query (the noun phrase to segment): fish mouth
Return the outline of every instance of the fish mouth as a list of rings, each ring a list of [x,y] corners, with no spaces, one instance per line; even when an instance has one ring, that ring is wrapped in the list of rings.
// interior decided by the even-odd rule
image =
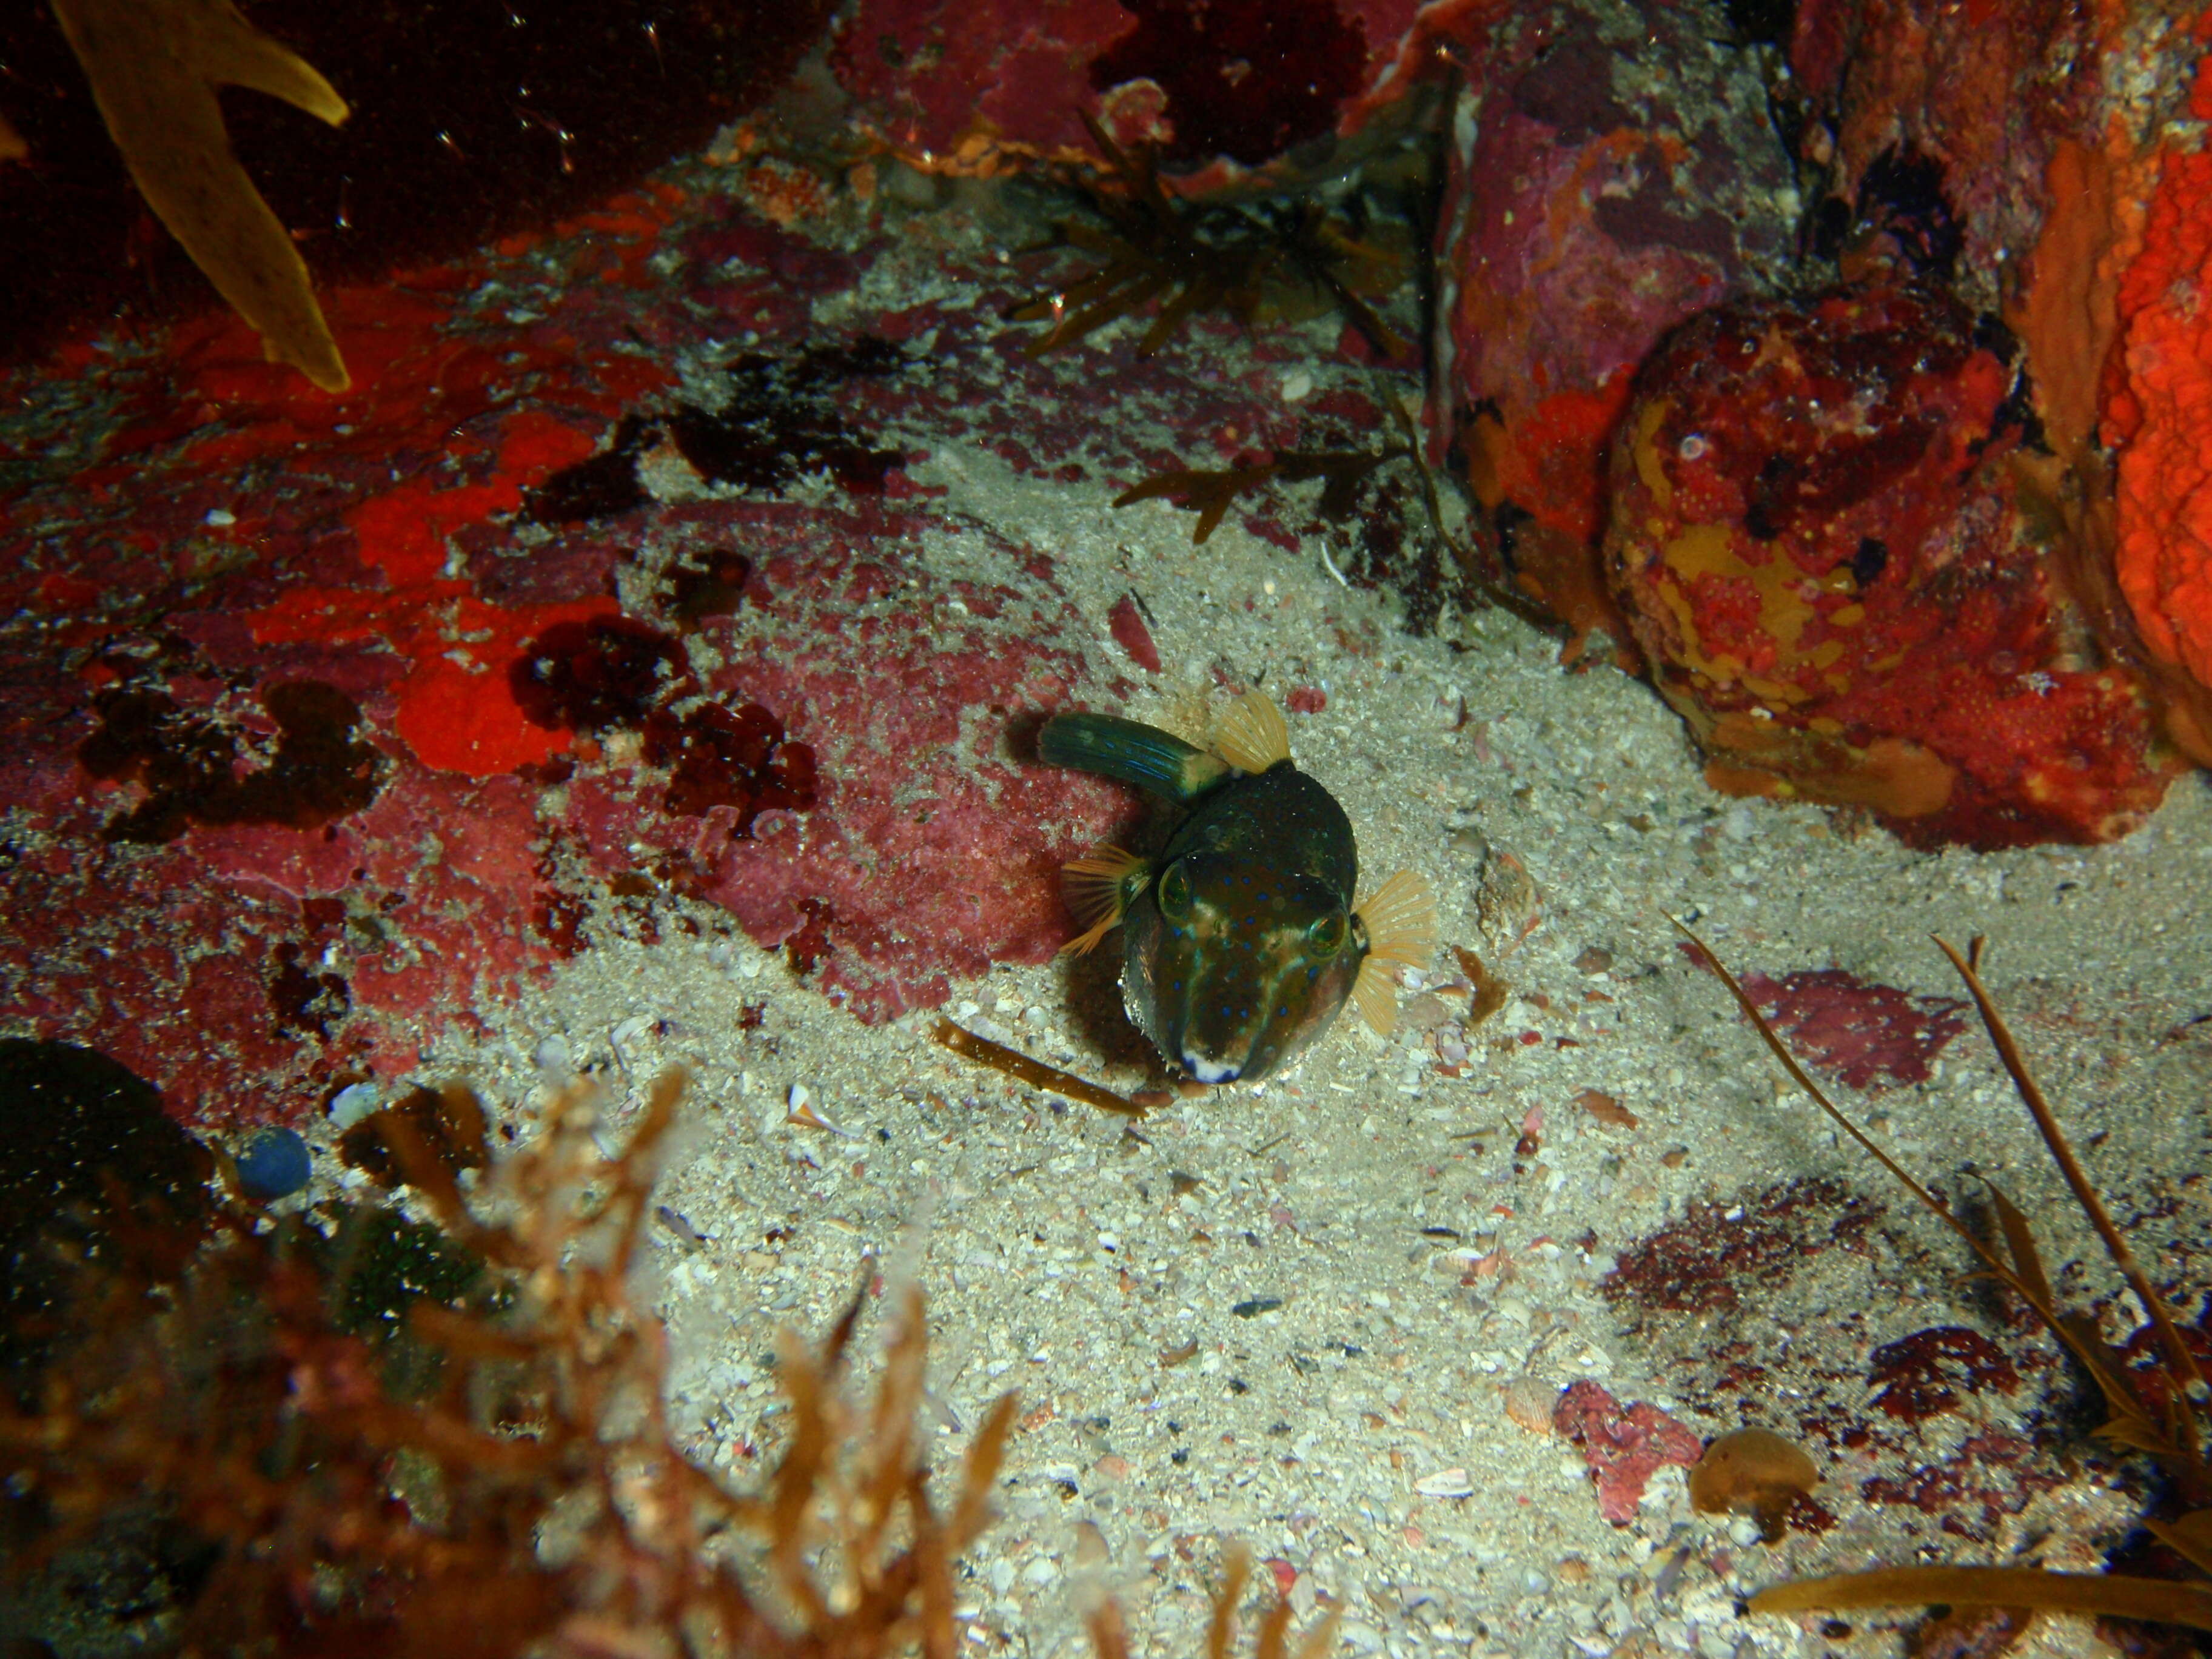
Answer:
[[[1242,1068],[1237,1064],[1210,1060],[1187,1048],[1182,1056],[1182,1062],[1186,1071],[1198,1081],[1210,1085],[1233,1082],[1238,1079]]]

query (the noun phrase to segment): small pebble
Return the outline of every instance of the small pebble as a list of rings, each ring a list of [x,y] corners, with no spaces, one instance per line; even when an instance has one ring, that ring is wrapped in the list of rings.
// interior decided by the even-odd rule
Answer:
[[[240,1187],[248,1198],[264,1202],[287,1196],[305,1188],[312,1176],[312,1157],[307,1143],[295,1130],[279,1127],[261,1130],[246,1138],[235,1159]]]
[[[568,1047],[564,1036],[556,1033],[547,1037],[537,1044],[532,1060],[540,1073],[548,1081],[565,1081],[574,1073]]]
[[[210,527],[228,527],[235,525],[237,521],[234,514],[227,509],[213,508],[205,514],[204,522]]]
[[[1410,1030],[1425,1032],[1436,1030],[1449,1022],[1453,1017],[1453,1011],[1442,997],[1431,991],[1412,998],[1401,1011],[1401,1023]]]
[[[350,1127],[378,1109],[381,1092],[375,1083],[363,1082],[349,1085],[333,1097],[326,1110],[334,1127],[342,1131]]]

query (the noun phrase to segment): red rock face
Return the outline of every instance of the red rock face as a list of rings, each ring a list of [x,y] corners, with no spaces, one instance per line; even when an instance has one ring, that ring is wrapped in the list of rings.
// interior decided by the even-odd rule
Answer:
[[[1833,122],[1833,190],[1852,201],[1887,155],[1905,150],[1934,161],[1960,233],[1960,273],[1983,304],[1995,297],[1994,279],[2008,256],[2032,244],[2046,206],[2045,173],[2054,141],[2063,134],[2094,132],[2089,113],[2099,84],[2101,49],[2092,8],[2058,0],[1806,0],[1797,9],[1790,55],[1800,94]],[[2074,66],[2069,74],[2051,75],[2047,66],[2062,61]]]
[[[952,977],[1048,957],[1067,934],[1055,866],[1108,832],[1127,804],[1099,781],[1022,760],[1018,726],[1079,694],[1108,703],[1163,664],[1136,596],[1079,613],[1050,556],[945,507],[905,470],[939,443],[976,443],[1029,478],[1115,486],[1188,459],[1187,434],[1294,440],[1274,363],[1224,378],[1209,351],[1117,364],[1115,422],[1097,419],[1095,360],[1030,357],[1002,313],[1036,278],[992,264],[979,302],[872,311],[832,333],[809,322],[822,297],[852,293],[875,251],[830,252],[731,207],[663,189],[603,207],[561,237],[325,295],[358,386],[332,398],[264,362],[251,331],[220,315],[178,328],[162,354],[72,349],[41,372],[97,384],[107,425],[15,451],[0,524],[22,556],[0,564],[0,606],[40,617],[0,648],[9,910],[0,936],[0,1002],[22,1026],[109,1053],[159,1086],[179,1116],[220,1120],[246,1098],[276,1117],[309,1113],[345,1083],[409,1071],[439,1030],[492,1018],[520,988],[597,940],[747,934],[864,1021],[943,1000]],[[762,343],[727,362],[711,412],[678,398],[663,362],[746,330]],[[642,465],[696,472],[695,491],[660,500],[640,480]]]
[[[272,98],[226,98],[224,112],[238,155],[322,283],[351,280],[466,251],[483,238],[547,222],[604,200],[772,93],[826,30],[831,8],[821,0],[715,0],[641,9],[633,0],[576,0],[526,15],[509,7],[426,3],[336,9],[306,0],[258,0],[252,21],[329,76],[353,112],[343,127],[327,127]],[[48,8],[11,5],[0,14],[0,113],[27,142],[30,165],[0,167],[0,219],[10,230],[0,250],[0,360],[23,361],[71,319],[198,310],[214,300],[174,244],[147,216]]]
[[[2168,711],[2169,730],[2203,763],[2212,764],[2212,433],[2203,416],[2212,392],[2212,324],[2208,324],[2203,297],[2212,277],[2212,152],[2163,155],[2139,253],[2119,282],[2114,306],[2120,325],[2105,413],[2104,438],[2117,447],[2115,574],[2152,659],[2181,672],[2190,682]],[[2212,57],[2197,66],[2189,108],[2197,120],[2212,119]]]
[[[1607,573],[1663,693],[1686,716],[1711,758],[1709,775],[1718,787],[1869,806],[1909,842],[1993,847],[2046,840],[2098,841],[2126,832],[2160,797],[2172,769],[2154,757],[2138,689],[2121,672],[2085,667],[2070,649],[2033,523],[2007,459],[2021,436],[2007,404],[2013,374],[1950,302],[1893,288],[1838,289],[1799,303],[1745,303],[1707,313],[1678,332],[1644,368],[1613,453]]]
[[[840,82],[856,100],[860,119],[925,165],[971,166],[1002,145],[1017,154],[1091,153],[1080,118],[1092,113],[1124,141],[1152,140],[1174,167],[1261,167],[1303,143],[1344,131],[1412,82],[1404,62],[1414,46],[1413,0],[1056,0],[1041,5],[1011,0],[954,5],[945,0],[865,0],[840,27],[831,63]]]
[[[666,786],[629,766],[585,763],[568,776],[561,833],[590,870],[628,870],[724,907],[757,941],[783,945],[835,1002],[872,1021],[944,1000],[950,975],[981,975],[994,960],[1043,961],[1068,932],[1055,898],[1057,861],[1073,851],[1060,825],[1103,804],[1105,793],[1053,769],[1021,764],[1006,745],[1011,717],[1057,706],[1086,673],[1075,617],[1042,556],[965,532],[988,580],[945,582],[919,575],[885,549],[959,528],[923,512],[818,509],[783,503],[705,502],[665,514],[662,532],[685,545],[750,547],[757,566],[745,590],[744,629],[716,638],[722,662],[662,699],[672,710],[702,691],[726,720],[655,712],[644,719],[645,757],[673,766]]]
[[[1790,182],[1780,151],[1759,114],[1765,95],[1740,54],[1719,60],[1692,40],[1698,26],[1690,15],[1656,8],[1632,29],[1614,7],[1578,5],[1541,29],[1520,21],[1462,39],[1460,50],[1475,54],[1466,149],[1454,147],[1443,210],[1441,286],[1449,307],[1448,388],[1489,559],[1575,630],[1624,635],[1597,577],[1607,444],[1625,405],[1634,367],[1670,326],[1732,293],[1759,289],[1784,269],[1792,231],[1778,200]]]

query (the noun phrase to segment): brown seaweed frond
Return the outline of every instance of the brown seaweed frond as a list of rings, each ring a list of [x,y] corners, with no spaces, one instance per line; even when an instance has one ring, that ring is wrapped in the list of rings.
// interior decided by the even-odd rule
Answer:
[[[1237,497],[1271,484],[1326,480],[1317,508],[1323,517],[1340,522],[1352,513],[1359,488],[1378,468],[1408,453],[1403,447],[1393,445],[1378,453],[1331,450],[1291,450],[1279,452],[1265,461],[1220,470],[1172,469],[1154,475],[1122,491],[1111,503],[1117,509],[1145,500],[1164,499],[1179,507],[1200,514],[1193,532],[1194,544],[1205,544]]]
[[[34,1559],[150,1511],[184,1531],[215,1565],[171,1623],[179,1646],[285,1656],[745,1653],[769,1659],[862,1659],[917,1646],[933,1659],[955,1653],[953,1562],[983,1527],[1013,1401],[998,1401],[976,1431],[948,1508],[933,1496],[913,1425],[926,1340],[918,1290],[902,1296],[872,1411],[847,1406],[836,1381],[866,1301],[858,1296],[818,1350],[787,1341],[781,1382],[790,1402],[788,1444],[764,1491],[734,1491],[684,1454],[666,1414],[666,1331],[630,1290],[657,1164],[683,1085],[674,1075],[656,1085],[621,1152],[600,1151],[592,1098],[580,1090],[556,1103],[541,1133],[468,1192],[405,1114],[380,1126],[386,1145],[410,1184],[501,1288],[459,1305],[418,1299],[396,1334],[437,1355],[427,1390],[396,1389],[378,1341],[341,1317],[356,1261],[342,1218],[336,1259],[296,1217],[274,1224],[243,1204],[219,1210],[197,1254],[125,1247],[120,1266],[87,1271],[75,1310],[76,1346],[47,1370],[36,1410],[0,1412],[0,1470],[36,1506]]]
[[[232,151],[216,94],[222,85],[245,87],[281,99],[333,125],[347,119],[348,106],[318,71],[245,20],[228,0],[52,0],[64,33],[89,81],[101,116],[144,200],[233,308],[262,334],[268,358],[292,364],[325,391],[343,392],[350,380],[314,297],[307,269],[285,228],[264,201]]]
[[[933,1033],[939,1044],[966,1059],[1043,1091],[1060,1094],[1119,1115],[1143,1117],[1146,1109],[1098,1085],[1037,1060],[1019,1050],[979,1036],[948,1018],[939,1018]]]
[[[2179,1625],[2212,1631],[2212,1587],[2115,1574],[2074,1574],[2035,1568],[1929,1565],[1891,1567],[1790,1583],[1758,1592],[1748,1600],[1751,1611],[1776,1613],[1886,1607],[1939,1606],[2008,1607]]]
[[[1249,329],[1271,303],[1271,294],[1290,284],[1318,292],[1387,358],[1403,357],[1411,346],[1382,319],[1363,295],[1395,288],[1400,267],[1389,250],[1357,234],[1318,203],[1301,202],[1273,215],[1234,206],[1185,204],[1160,184],[1156,151],[1148,144],[1124,149],[1091,114],[1081,117],[1104,162],[1103,181],[1082,186],[1103,228],[1072,219],[1060,226],[1062,240],[1100,262],[1079,280],[1014,307],[1012,320],[1050,322],[1051,326],[1024,348],[1036,356],[1081,341],[1108,324],[1159,301],[1159,309],[1137,346],[1137,356],[1149,356],[1177,336],[1194,316],[1219,311]]]
[[[2104,1400],[2108,1419],[2096,1432],[2117,1446],[2148,1455],[2166,1476],[2186,1511],[2171,1522],[2146,1518],[2145,1527],[2197,1570],[2212,1574],[2212,1462],[2206,1457],[2212,1402],[2203,1367],[2090,1182],[2015,1039],[1978,975],[1983,942],[1978,936],[1965,952],[1937,939],[1973,998],[1999,1057],[2072,1194],[2143,1309],[2159,1340],[2158,1388],[2139,1393],[2125,1358],[2105,1340],[2092,1316],[2061,1307],[2026,1214],[1992,1183],[1988,1188],[2000,1238],[1987,1240],[1893,1159],[1833,1103],[1786,1048],[1744,988],[1696,934],[1676,923],[1717,975],[1795,1084],[1978,1257],[1986,1273],[2020,1297],[2089,1376]],[[1774,1587],[1752,1598],[1753,1610],[1778,1612],[1850,1607],[1939,1604],[2022,1607],[2143,1620],[2212,1630],[2212,1586],[2117,1574],[2075,1576],[2029,1568],[1888,1567]]]
[[[1215,1592],[1206,1639],[1206,1659],[1228,1659],[1235,1649],[1236,1615],[1250,1570],[1249,1553],[1238,1545],[1225,1552],[1223,1581]],[[1288,1603],[1279,1597],[1262,1615],[1254,1639],[1254,1659],[1285,1659],[1288,1652],[1288,1625],[1292,1612]],[[1322,1659],[1334,1650],[1341,1608],[1334,1607],[1299,1642],[1296,1659]]]
[[[1539,628],[1553,628],[1554,620],[1525,592],[1492,580],[1485,563],[1453,535],[1446,522],[1438,479],[1425,455],[1415,420],[1383,375],[1376,374],[1375,396],[1390,416],[1396,433],[1378,450],[1285,450],[1261,461],[1224,469],[1169,469],[1142,480],[1117,495],[1111,505],[1118,508],[1145,500],[1162,499],[1199,515],[1193,532],[1194,545],[1205,543],[1238,498],[1272,484],[1325,480],[1316,510],[1327,520],[1340,522],[1352,514],[1361,487],[1389,464],[1403,459],[1414,470],[1431,532],[1466,579],[1461,593],[1478,604],[1499,605]]]
[[[1237,1614],[1250,1574],[1250,1553],[1239,1545],[1224,1551],[1222,1582],[1213,1589],[1206,1644],[1206,1659],[1229,1659],[1236,1646]],[[1109,1600],[1090,1614],[1088,1624],[1097,1659],[1131,1659],[1127,1632],[1118,1605]],[[1253,1659],[1290,1659],[1289,1632],[1291,1607],[1279,1596],[1261,1616],[1252,1643]],[[1299,1641],[1294,1659],[1325,1659],[1334,1649],[1341,1608],[1334,1607]]]

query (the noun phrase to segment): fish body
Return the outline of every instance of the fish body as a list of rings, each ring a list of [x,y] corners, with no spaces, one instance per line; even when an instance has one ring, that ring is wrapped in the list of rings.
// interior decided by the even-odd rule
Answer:
[[[1039,732],[1040,757],[1136,785],[1183,810],[1158,854],[1148,859],[1109,848],[1072,862],[1064,877],[1070,907],[1090,927],[1068,948],[1088,951],[1117,924],[1124,930],[1122,987],[1127,1015],[1169,1060],[1200,1082],[1259,1081],[1292,1061],[1325,1032],[1349,999],[1377,1029],[1387,1032],[1395,1013],[1389,965],[1425,960],[1433,941],[1433,903],[1420,878],[1402,872],[1365,903],[1355,902],[1359,868],[1353,829],[1333,794],[1291,763],[1281,716],[1264,697],[1249,693],[1231,711],[1215,750],[1204,751],[1159,729],[1116,717],[1084,713],[1055,716]]]

